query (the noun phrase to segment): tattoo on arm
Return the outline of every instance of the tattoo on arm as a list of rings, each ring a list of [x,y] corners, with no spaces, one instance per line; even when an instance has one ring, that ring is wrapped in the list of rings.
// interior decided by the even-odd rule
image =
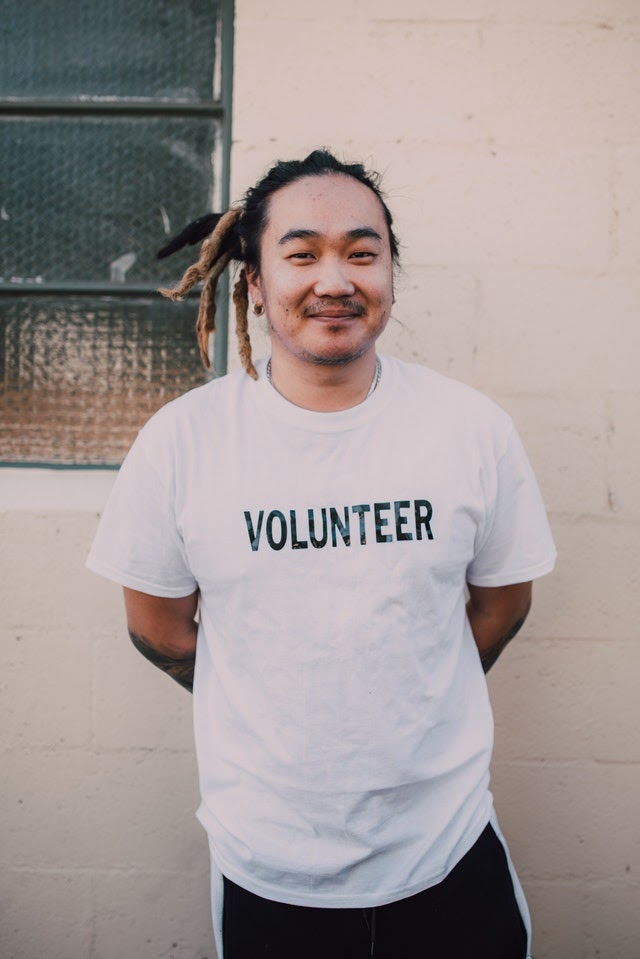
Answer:
[[[504,637],[502,637],[497,643],[486,649],[479,652],[484,673],[486,674],[495,663],[507,645],[515,636],[519,631],[524,623],[526,617],[522,617],[514,624]]]
[[[195,660],[195,655],[185,659],[178,659],[159,652],[143,637],[129,630],[131,641],[138,651],[157,667],[165,672],[188,691],[193,692],[193,684]]]

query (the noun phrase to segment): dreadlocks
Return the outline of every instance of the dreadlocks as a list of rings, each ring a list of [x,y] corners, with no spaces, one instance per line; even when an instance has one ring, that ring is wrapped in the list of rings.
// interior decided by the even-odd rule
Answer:
[[[187,269],[178,285],[172,289],[160,288],[159,293],[173,300],[180,300],[199,282],[203,282],[196,325],[196,330],[201,357],[206,368],[210,369],[209,336],[215,329],[216,305],[216,294],[219,278],[232,260],[242,258],[239,240],[234,233],[234,228],[243,211],[241,207],[237,207],[218,217],[213,231],[203,242],[198,260]],[[257,374],[251,358],[251,350],[248,332],[248,296],[246,276],[243,267],[236,285],[233,297],[236,310],[236,330],[240,346],[240,354],[244,369],[256,380]],[[176,238],[172,245],[176,249],[175,243],[181,238]],[[187,239],[183,242],[198,242]]]
[[[343,163],[326,150],[315,150],[303,160],[278,161],[260,181],[246,192],[242,205],[235,206],[223,214],[208,214],[190,224],[157,254],[161,259],[188,243],[193,244],[204,238],[198,260],[187,269],[178,285],[172,289],[159,289],[160,294],[179,301],[199,282],[203,283],[196,326],[201,357],[206,368],[210,369],[209,336],[215,330],[216,294],[219,278],[232,261],[241,262],[242,266],[233,292],[239,355],[243,368],[252,378],[257,379],[257,373],[253,363],[248,327],[248,307],[249,303],[247,273],[258,274],[260,269],[260,242],[267,223],[269,199],[275,192],[304,177],[337,174],[350,177],[369,187],[375,194],[383,209],[393,261],[398,263],[398,243],[392,228],[392,217],[379,186],[379,175],[367,171],[360,163]]]

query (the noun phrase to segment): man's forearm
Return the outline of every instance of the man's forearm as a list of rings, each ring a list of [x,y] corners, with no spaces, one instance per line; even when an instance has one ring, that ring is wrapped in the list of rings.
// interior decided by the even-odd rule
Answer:
[[[500,637],[496,641],[484,640],[490,644],[482,646],[477,644],[482,666],[485,673],[486,674],[495,663],[508,644],[515,636],[519,631],[523,625],[526,617],[523,616],[518,620]]]
[[[129,629],[129,635],[133,644],[142,655],[186,689],[192,693],[193,685],[195,661],[195,652],[186,656],[177,656],[161,652],[151,644],[149,640]]]
[[[523,583],[505,587],[489,588],[482,588],[469,585],[470,598],[467,604],[467,615],[479,653],[484,672],[487,673],[497,660],[508,644],[520,630],[525,621],[531,605],[531,583]]]
[[[127,625],[132,643],[143,656],[185,688],[192,692],[195,664],[198,626],[195,620],[198,608],[199,594],[197,590],[187,596],[175,598],[159,597],[124,587],[124,594],[127,616]]]

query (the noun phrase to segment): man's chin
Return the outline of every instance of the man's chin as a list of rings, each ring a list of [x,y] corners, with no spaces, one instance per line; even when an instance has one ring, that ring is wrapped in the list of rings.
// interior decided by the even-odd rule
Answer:
[[[350,353],[346,354],[328,356],[324,355],[310,355],[305,358],[309,361],[316,365],[328,367],[333,366],[345,366],[360,358],[363,353]]]
[[[356,346],[352,347],[343,346],[341,347],[335,345],[326,349],[320,349],[316,351],[310,350],[305,350],[302,355],[301,358],[315,365],[322,366],[345,366],[359,359],[371,350],[374,344],[369,340]]]

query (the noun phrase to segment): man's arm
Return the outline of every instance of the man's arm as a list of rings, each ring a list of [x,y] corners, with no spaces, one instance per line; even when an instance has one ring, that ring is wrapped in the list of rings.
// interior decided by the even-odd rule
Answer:
[[[467,604],[467,614],[485,673],[489,670],[509,642],[517,633],[525,621],[531,605],[532,589],[531,581],[500,587],[479,587],[468,584],[470,598]]]
[[[169,675],[187,690],[192,691],[196,649],[197,625],[194,619],[198,606],[198,591],[186,597],[176,598],[158,597],[124,587],[124,594],[129,634],[134,646],[150,661]]]

